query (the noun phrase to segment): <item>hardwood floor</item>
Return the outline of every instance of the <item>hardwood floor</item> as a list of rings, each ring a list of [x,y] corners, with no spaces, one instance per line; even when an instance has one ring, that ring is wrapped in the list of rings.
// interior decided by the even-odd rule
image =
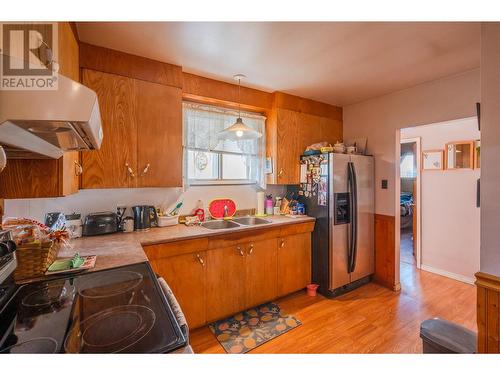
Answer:
[[[415,266],[416,262],[415,258],[413,254],[413,236],[412,229],[410,228],[401,231],[400,240],[400,258],[401,262],[404,262]]]
[[[375,284],[371,283],[336,299],[327,299],[321,296],[309,297],[303,292],[298,292],[277,301],[285,314],[292,314],[302,322],[301,326],[274,339],[254,349],[251,353],[421,353],[421,341],[419,337],[419,329],[421,321],[434,317],[441,317],[463,325],[477,332],[476,321],[476,290],[473,286],[424,271],[417,270],[411,265],[401,262],[401,278],[402,290],[398,293]],[[191,332],[190,340],[195,353],[226,353],[206,326]]]

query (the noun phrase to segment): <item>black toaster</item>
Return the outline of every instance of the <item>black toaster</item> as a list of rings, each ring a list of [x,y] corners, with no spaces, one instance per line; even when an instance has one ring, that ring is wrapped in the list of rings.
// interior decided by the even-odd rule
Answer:
[[[97,213],[92,213],[86,216],[82,232],[82,236],[91,236],[118,232],[118,217],[116,213],[112,212],[99,212]]]

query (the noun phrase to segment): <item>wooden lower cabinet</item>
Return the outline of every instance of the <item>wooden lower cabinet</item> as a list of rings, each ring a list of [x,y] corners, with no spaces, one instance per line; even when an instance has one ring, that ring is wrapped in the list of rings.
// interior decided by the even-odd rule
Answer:
[[[207,321],[213,321],[228,316],[245,308],[245,256],[244,245],[237,245],[229,247],[207,251],[207,283],[206,288],[207,310]]]
[[[265,240],[247,244],[246,269],[245,298],[245,303],[246,307],[256,306],[260,304],[274,299],[278,295],[277,288],[277,238]]]
[[[166,280],[177,299],[187,319],[190,328],[196,328],[274,299],[302,289],[310,282],[311,272],[311,232],[315,223],[303,223],[284,227],[280,230],[272,229],[240,234],[232,233],[222,237],[210,238],[203,238],[144,246],[144,249],[154,271]],[[258,241],[251,241],[258,236]],[[229,243],[221,246],[225,241]]]
[[[278,284],[278,295],[281,296],[294,292],[303,288],[310,282],[311,276],[311,233],[302,233],[283,237],[278,240],[278,254],[277,258]]]
[[[189,327],[194,328],[204,325],[206,321],[206,293],[205,289],[206,283],[206,252],[201,252],[178,255],[154,260],[149,260],[154,271],[159,275],[164,278],[172,290],[182,309],[186,317]]]

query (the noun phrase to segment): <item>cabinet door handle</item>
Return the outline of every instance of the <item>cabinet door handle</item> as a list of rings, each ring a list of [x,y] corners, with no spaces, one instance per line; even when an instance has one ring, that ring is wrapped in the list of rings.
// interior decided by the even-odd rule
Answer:
[[[80,176],[83,172],[83,168],[81,164],[76,161],[74,161],[75,167],[75,174],[76,176]]]
[[[281,249],[282,248],[285,246],[285,241],[283,240],[281,240],[280,245]]]
[[[135,176],[135,175],[132,169],[128,163],[129,162],[125,163],[125,167],[126,167],[128,172],[130,176],[130,177],[134,178]]]
[[[250,247],[248,253],[250,255],[252,254],[254,249],[254,245],[252,244],[250,244]]]
[[[142,175],[143,176],[147,174],[150,167],[150,163],[149,162],[143,170]]]
[[[238,250],[240,255],[243,256],[244,256],[244,253],[241,247],[242,246],[237,246],[237,250]]]
[[[282,176],[284,172],[283,168],[280,168],[279,173],[278,171],[278,176],[281,177]]]
[[[203,268],[205,265],[204,261],[200,254],[196,254],[196,256],[199,262],[202,266]]]

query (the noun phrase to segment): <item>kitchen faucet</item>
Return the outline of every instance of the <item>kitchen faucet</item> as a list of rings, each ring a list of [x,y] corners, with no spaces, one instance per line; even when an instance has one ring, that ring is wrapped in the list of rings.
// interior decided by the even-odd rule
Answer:
[[[225,203],[224,208],[223,218],[227,218],[228,216],[228,207]]]

